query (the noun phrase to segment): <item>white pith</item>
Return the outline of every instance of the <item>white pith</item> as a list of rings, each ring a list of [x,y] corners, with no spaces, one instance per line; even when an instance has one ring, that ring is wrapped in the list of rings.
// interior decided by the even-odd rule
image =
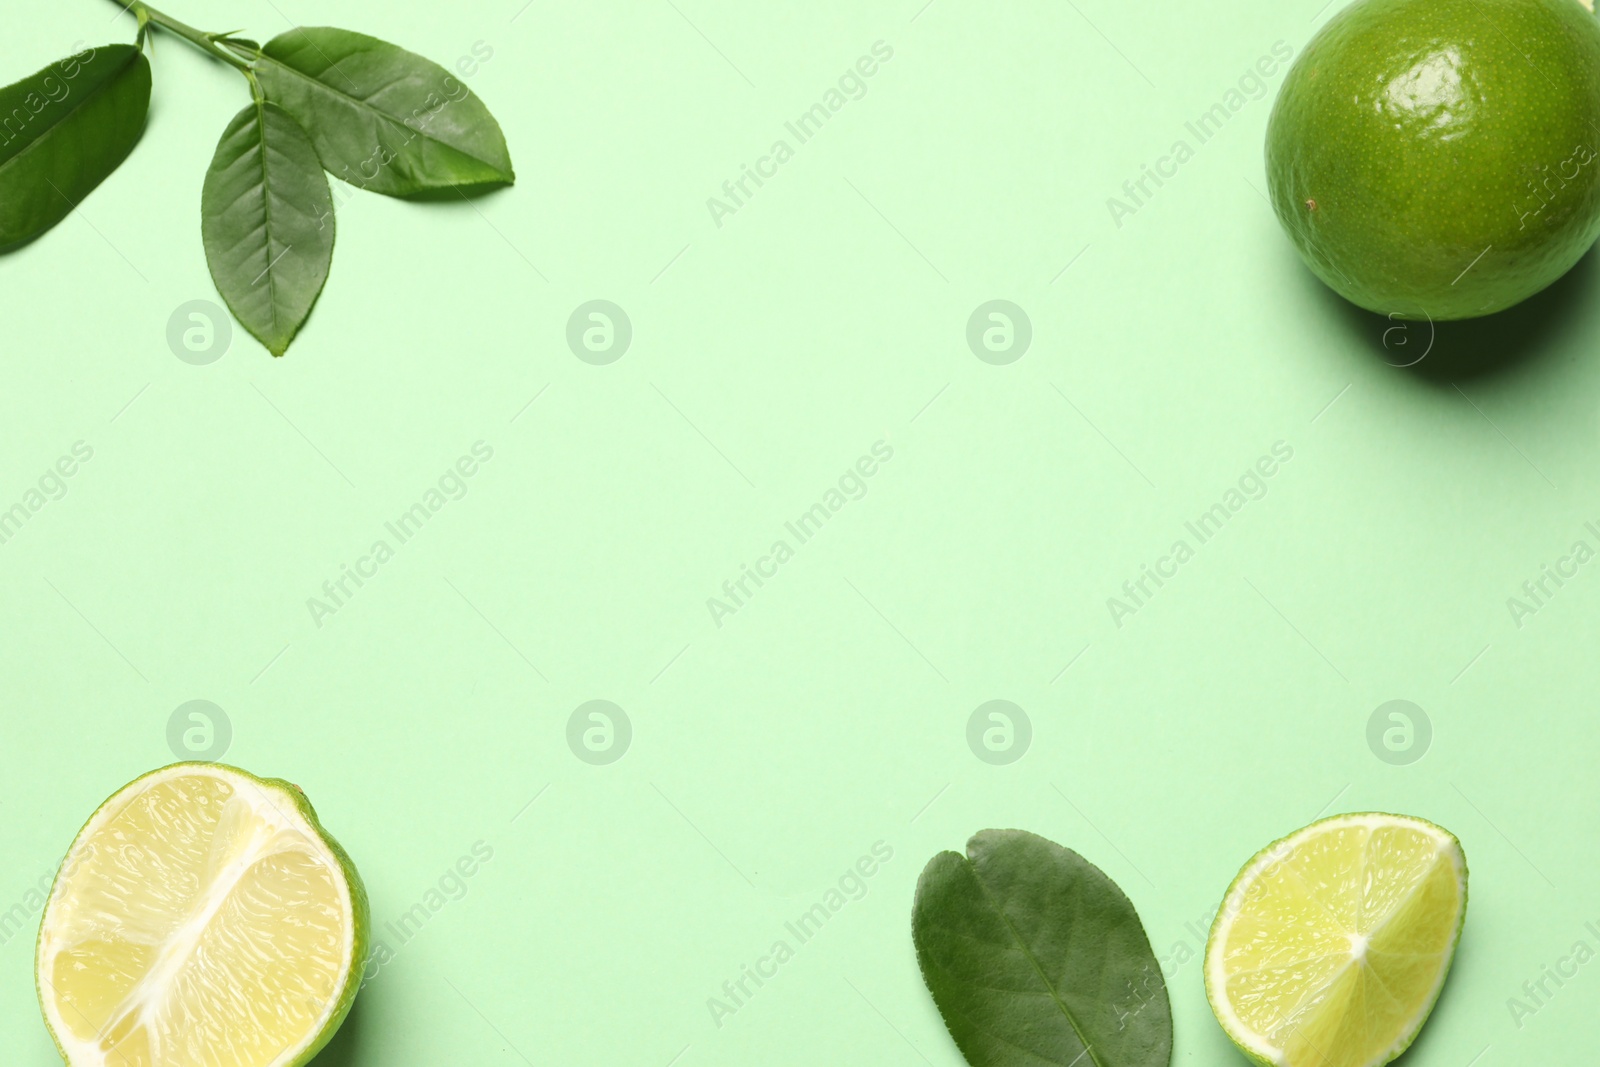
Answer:
[[[163,943],[156,962],[121,1003],[133,1006],[141,1023],[146,1021],[211,921],[245,873],[258,861],[289,851],[310,852],[333,873],[342,921],[343,937],[340,952],[341,989],[354,979],[355,917],[350,888],[339,859],[328,846],[320,833],[301,813],[294,799],[281,788],[216,765],[178,764],[135,781],[104,804],[74,840],[45,909],[35,963],[47,1024],[73,1067],[116,1067],[119,1055],[101,1049],[97,1040],[78,1037],[62,1018],[60,1005],[48,980],[58,954],[69,946],[61,941],[57,918],[72,889],[69,873],[82,847],[143,792],[175,778],[197,776],[224,780],[234,787],[234,796],[249,805],[251,813],[267,825],[255,833],[247,850],[227,867],[209,887],[203,902],[176,935]],[[301,1057],[327,1026],[343,998],[331,996],[307,1033],[263,1067],[283,1067]]]
[[[1451,860],[1458,884],[1462,879],[1466,861],[1455,838],[1439,827],[1420,819],[1375,813],[1334,817],[1316,822],[1262,851],[1236,879],[1223,904],[1223,909],[1210,938],[1205,961],[1205,981],[1209,998],[1223,1027],[1233,1040],[1266,1062],[1285,1066],[1284,1050],[1248,1027],[1236,1014],[1226,992],[1225,947],[1246,895],[1261,873],[1295,851],[1303,843],[1315,837],[1344,828],[1363,827],[1370,831],[1382,827],[1402,827],[1422,833],[1436,842],[1438,854]],[[1415,1037],[1419,1023],[1405,1030],[1389,1048],[1375,1057],[1372,1063],[1383,1064],[1397,1056]],[[1454,950],[1453,944],[1446,953],[1438,974],[1421,1007],[1430,1009],[1442,988]],[[1371,934],[1364,938],[1352,938],[1350,967],[1363,961]],[[1337,981],[1343,971],[1331,977],[1330,982]]]

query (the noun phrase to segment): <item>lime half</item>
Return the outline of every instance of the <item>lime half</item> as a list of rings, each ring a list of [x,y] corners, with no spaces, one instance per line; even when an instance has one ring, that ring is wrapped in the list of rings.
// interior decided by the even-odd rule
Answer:
[[[1441,991],[1465,917],[1468,869],[1458,839],[1437,825],[1412,817],[1367,812],[1326,818],[1279,841],[1254,856],[1232,883],[1210,934],[1205,959],[1205,987],[1214,1012],[1231,1039],[1253,1060],[1276,1067],[1380,1067],[1404,1052],[1419,1031]]]
[[[75,1067],[296,1067],[307,1062],[330,1039],[348,1012],[358,988],[368,940],[368,909],[364,888],[347,854],[322,829],[311,806],[297,787],[216,764],[183,763],[140,777],[107,800],[80,831],[62,865],[44,913],[37,946],[36,979],[44,1018],[66,1062]]]

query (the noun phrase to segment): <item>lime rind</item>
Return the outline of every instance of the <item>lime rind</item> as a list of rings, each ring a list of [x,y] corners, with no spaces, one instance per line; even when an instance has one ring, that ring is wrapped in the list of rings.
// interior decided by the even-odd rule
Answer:
[[[1355,0],[1328,20],[1306,43],[1286,74],[1268,120],[1266,147],[1268,191],[1275,213],[1310,271],[1349,302],[1392,320],[1443,322],[1487,316],[1520,303],[1550,286],[1578,263],[1600,235],[1600,168],[1596,167],[1594,130],[1600,123],[1600,32],[1591,5],[1574,0]]]
[[[265,1067],[304,1067],[330,1042],[348,1016],[360,987],[370,946],[370,904],[363,881],[348,853],[322,825],[311,803],[301,789],[284,779],[262,778],[234,766],[206,761],[184,761],[153,770],[122,786],[100,804],[76,834],[56,874],[43,913],[35,948],[35,987],[46,1027],[64,1063],[77,1067],[61,1035],[62,1028],[51,997],[46,996],[44,973],[45,937],[54,906],[81,843],[142,792],[164,780],[195,770],[258,790],[266,797],[280,797],[308,827],[311,838],[328,851],[342,877],[336,881],[342,888],[350,921],[345,937],[343,981],[310,1034],[296,1046],[291,1046]],[[99,1067],[85,1062],[81,1067]]]
[[[1293,854],[1298,845],[1339,825],[1398,826],[1421,831],[1433,837],[1454,865],[1459,891],[1459,906],[1454,931],[1440,962],[1435,980],[1406,1026],[1391,1045],[1376,1054],[1361,1067],[1381,1067],[1402,1055],[1413,1043],[1441,996],[1464,925],[1468,901],[1468,865],[1458,838],[1440,825],[1418,817],[1381,812],[1361,812],[1336,815],[1321,819],[1275,841],[1253,855],[1229,885],[1209,933],[1204,962],[1204,979],[1207,998],[1220,1025],[1240,1051],[1262,1067],[1299,1067],[1284,1060],[1283,1051],[1249,1029],[1236,1015],[1224,992],[1223,957],[1219,950],[1220,938],[1240,909],[1245,890],[1263,871]]]

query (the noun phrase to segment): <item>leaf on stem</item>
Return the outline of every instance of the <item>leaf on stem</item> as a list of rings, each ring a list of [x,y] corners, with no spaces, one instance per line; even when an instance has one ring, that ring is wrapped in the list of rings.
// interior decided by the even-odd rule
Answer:
[[[216,287],[237,319],[276,356],[282,356],[309,315],[329,275],[335,238],[334,208],[330,189],[312,141],[291,115],[268,101],[251,103],[232,120],[219,143],[202,190],[202,227],[207,258]]]
[[[487,107],[455,75],[427,59],[375,38],[347,30],[324,28],[295,28],[267,42],[255,69],[266,96],[294,116],[308,130],[328,171],[353,186],[393,196],[405,197],[451,190],[475,190],[511,184],[516,179],[503,133]]]
[[[970,838],[966,856],[949,850],[933,857],[919,878],[913,913],[913,938],[924,979],[957,1046],[973,1067],[1167,1067],[1171,1059],[1172,1023],[1164,978],[1133,905],[1110,878],[1078,854],[1041,837],[1020,830],[984,830]]]
[[[147,58],[134,46],[119,44],[86,49],[0,90],[0,250],[36,237],[60,222],[128,157],[144,130],[151,92],[151,71]]]

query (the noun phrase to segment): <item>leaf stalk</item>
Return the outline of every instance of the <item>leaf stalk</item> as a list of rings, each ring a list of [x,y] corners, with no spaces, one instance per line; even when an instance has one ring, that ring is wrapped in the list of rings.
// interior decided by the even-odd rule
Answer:
[[[155,25],[187,41],[205,53],[238,69],[248,77],[252,77],[252,65],[232,48],[229,35],[206,32],[191,26],[139,0],[112,0],[134,15],[139,20],[139,39],[141,43],[149,26]]]

